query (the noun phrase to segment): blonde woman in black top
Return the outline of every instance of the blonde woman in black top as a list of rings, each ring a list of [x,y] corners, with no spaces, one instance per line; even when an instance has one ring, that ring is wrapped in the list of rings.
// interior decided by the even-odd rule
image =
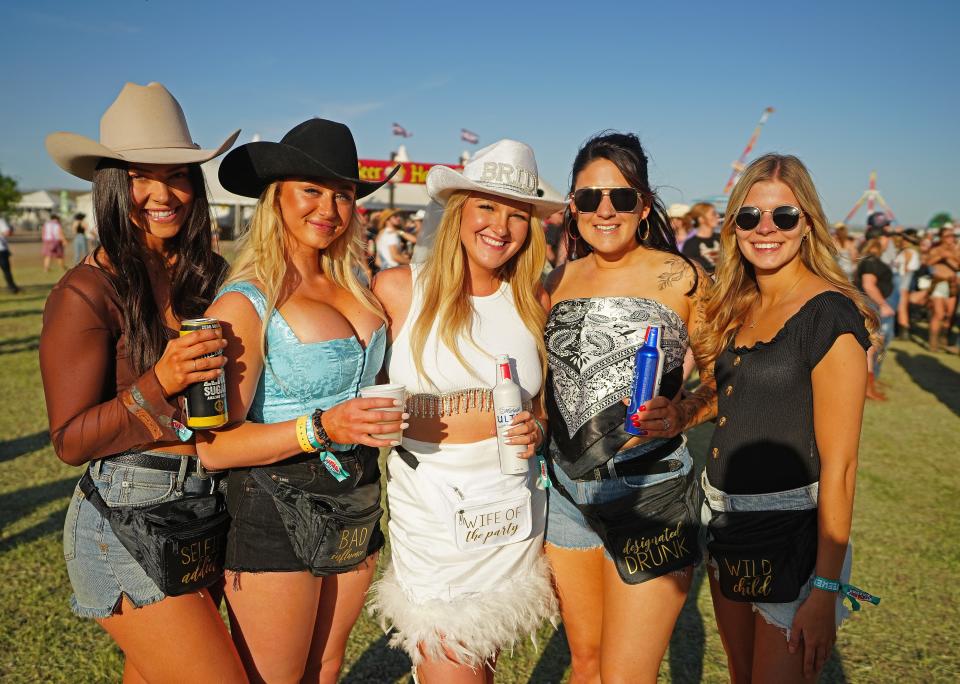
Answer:
[[[706,308],[702,363],[715,363],[718,403],[716,426],[703,477],[712,595],[732,681],[806,681],[818,675],[831,651],[844,607],[836,586],[846,582],[850,571],[849,539],[867,368],[866,350],[877,341],[877,318],[835,262],[836,249],[810,176],[798,158],[771,154],[752,162],[733,191],[720,237],[722,244],[715,289]]]

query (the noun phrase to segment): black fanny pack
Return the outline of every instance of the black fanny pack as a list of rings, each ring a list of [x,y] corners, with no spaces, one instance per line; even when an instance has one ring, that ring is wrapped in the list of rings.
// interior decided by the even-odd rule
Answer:
[[[701,557],[698,539],[700,527],[697,516],[697,488],[692,486],[693,470],[687,475],[640,488],[634,492],[610,502],[594,504],[578,504],[553,476],[553,487],[579,509],[592,529],[602,540],[606,551],[613,559],[620,578],[627,584],[637,584],[698,563]]]
[[[739,602],[784,603],[796,600],[802,587],[808,580],[815,566],[817,547],[817,508],[804,510],[774,511],[751,511],[714,513],[708,526],[708,551],[718,565],[720,589],[727,599]]]
[[[323,576],[351,569],[362,563],[364,559],[383,545],[383,536],[378,523],[384,512],[380,504],[380,486],[372,483],[332,496],[308,492],[272,478],[261,468],[252,468],[251,473],[258,485],[271,495],[297,558],[316,576]]]
[[[227,537],[230,521],[222,495],[218,492],[200,495],[186,495],[179,499],[143,507],[125,506],[109,507],[101,495],[88,470],[80,480],[79,486],[85,497],[108,522],[119,541],[166,596],[176,596],[196,591],[212,584],[222,576]]]

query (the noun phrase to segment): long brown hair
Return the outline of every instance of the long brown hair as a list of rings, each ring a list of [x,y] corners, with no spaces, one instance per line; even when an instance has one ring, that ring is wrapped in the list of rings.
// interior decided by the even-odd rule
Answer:
[[[797,157],[790,155],[768,154],[757,159],[748,166],[732,191],[720,235],[721,248],[716,270],[716,279],[707,300],[698,363],[702,367],[712,364],[730,342],[736,331],[759,296],[759,291],[753,266],[742,255],[737,244],[735,218],[752,186],[758,182],[779,181],[787,185],[796,197],[810,227],[809,237],[801,242],[800,258],[807,269],[849,298],[861,313],[874,345],[878,348],[882,345],[877,315],[867,304],[863,296],[849,281],[836,262],[837,250],[830,235],[826,218],[809,172]]]

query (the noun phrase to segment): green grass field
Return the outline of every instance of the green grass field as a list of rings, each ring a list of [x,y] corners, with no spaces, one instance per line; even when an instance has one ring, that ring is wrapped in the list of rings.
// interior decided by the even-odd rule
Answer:
[[[868,606],[843,628],[823,682],[955,682],[960,676],[960,603],[955,592],[960,583],[960,480],[956,473],[960,453],[960,357],[928,354],[914,343],[895,343],[883,372],[891,400],[885,404],[868,404],[864,425],[853,535],[855,547],[854,583],[884,598],[880,607]],[[14,271],[24,292],[17,296],[0,294],[0,583],[0,680],[7,682],[119,682],[122,655],[96,623],[74,617],[68,609],[70,590],[61,552],[61,528],[68,501],[80,471],[60,463],[49,444],[37,353],[44,301],[59,273],[43,274],[35,246],[14,244]],[[715,626],[708,588],[701,574],[681,616],[661,671],[662,682],[726,682],[725,660]],[[388,649],[382,632],[366,615],[356,626],[348,650],[343,682],[407,682],[409,666],[405,656]],[[498,669],[499,682],[563,682],[570,664],[563,632],[544,627],[536,650],[530,643],[501,658]],[[692,433],[691,443],[702,464],[711,425]],[[643,648],[643,626],[636,626],[636,648]]]

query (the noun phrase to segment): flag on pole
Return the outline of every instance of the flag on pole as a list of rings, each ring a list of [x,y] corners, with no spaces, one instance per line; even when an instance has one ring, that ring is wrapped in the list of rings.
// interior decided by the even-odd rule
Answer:
[[[479,137],[477,134],[470,131],[462,128],[461,131],[461,140],[465,141],[470,144],[477,144],[479,141]]]
[[[397,123],[392,123],[392,131],[393,135],[400,136],[406,138],[411,137],[413,134],[407,131],[404,127]]]

